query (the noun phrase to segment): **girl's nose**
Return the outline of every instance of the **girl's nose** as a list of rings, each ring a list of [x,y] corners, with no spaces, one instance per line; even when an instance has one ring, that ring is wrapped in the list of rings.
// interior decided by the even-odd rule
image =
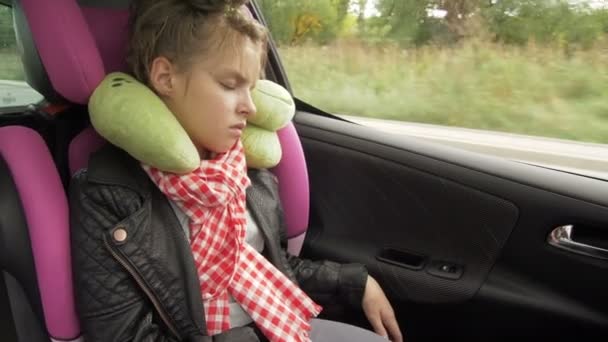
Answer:
[[[254,103],[251,95],[251,91],[247,89],[240,104],[239,113],[248,117],[255,115],[257,109]]]

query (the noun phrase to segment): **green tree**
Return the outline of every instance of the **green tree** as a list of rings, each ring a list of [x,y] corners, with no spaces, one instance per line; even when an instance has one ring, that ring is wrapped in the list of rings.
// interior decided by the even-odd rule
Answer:
[[[335,39],[341,28],[337,4],[341,3],[334,0],[261,0],[259,3],[275,40],[280,44],[299,44],[309,39],[321,44],[325,44]]]
[[[357,0],[357,2],[359,10],[357,21],[358,29],[360,33],[364,33],[365,31],[365,18],[364,13],[365,15],[365,10],[367,7],[368,0]]]
[[[338,24],[342,24],[343,22],[346,18],[348,14],[348,10],[350,6],[351,2],[350,0],[333,0],[333,5],[336,9],[336,13],[338,22]]]
[[[538,43],[549,44],[556,44],[566,48],[573,46],[579,46],[585,48],[589,48],[605,34],[608,28],[608,18],[606,10],[594,10],[584,6],[574,7],[568,2],[564,0],[557,0],[552,2],[528,0],[503,0],[486,9],[485,15],[488,20],[489,28],[495,35],[497,40],[505,43],[518,44],[525,44],[532,40]]]
[[[480,25],[483,25],[481,15],[482,7],[491,6],[492,1],[484,0],[432,0],[429,5],[446,11],[446,14],[442,21],[445,26],[455,40],[479,33]]]
[[[426,39],[424,36],[424,27],[428,20],[427,10],[428,6],[428,1],[409,0],[381,0],[377,2],[377,9],[380,13],[380,17],[374,22],[375,27],[382,26],[387,27],[386,32],[386,37],[405,45],[422,43]]]

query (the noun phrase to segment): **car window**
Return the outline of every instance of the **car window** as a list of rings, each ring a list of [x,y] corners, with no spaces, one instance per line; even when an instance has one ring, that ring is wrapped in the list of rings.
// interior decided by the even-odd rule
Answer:
[[[399,134],[418,136],[497,155],[549,164],[563,162],[573,168],[608,169],[608,57],[606,49],[608,38],[608,9],[603,1],[469,0],[259,0],[259,4],[269,26],[295,96],[319,108],[355,121]],[[589,154],[586,160],[565,161],[579,150]],[[575,142],[568,150],[568,156],[555,158],[548,156]],[[515,145],[510,151],[501,148],[511,143]],[[523,151],[532,147],[540,151]]]
[[[23,68],[18,52],[13,25],[11,9],[0,4],[0,106],[0,113],[13,112],[22,110],[29,105],[37,103],[42,100],[42,96],[28,85],[25,81],[25,76]]]

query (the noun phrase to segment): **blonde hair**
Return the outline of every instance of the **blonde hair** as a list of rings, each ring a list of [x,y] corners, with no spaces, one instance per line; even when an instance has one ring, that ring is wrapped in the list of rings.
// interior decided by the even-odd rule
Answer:
[[[132,72],[137,79],[143,83],[149,84],[149,74],[152,61],[159,56],[165,56],[182,71],[188,70],[195,57],[207,55],[212,52],[217,51],[227,42],[238,49],[240,39],[247,38],[254,42],[262,45],[261,63],[262,67],[266,62],[266,50],[268,42],[268,34],[266,28],[255,20],[242,5],[248,0],[136,0],[132,3],[130,23],[130,35],[127,61]]]

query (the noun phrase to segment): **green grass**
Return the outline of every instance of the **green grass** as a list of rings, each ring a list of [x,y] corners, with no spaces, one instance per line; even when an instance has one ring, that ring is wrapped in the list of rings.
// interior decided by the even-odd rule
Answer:
[[[24,73],[22,64],[19,57],[16,52],[4,50],[0,49],[0,80],[17,80],[21,81],[24,80]]]
[[[278,48],[296,96],[330,112],[353,115],[526,134],[601,143],[608,143],[608,53],[600,50],[580,51],[569,56],[555,49],[530,46],[522,48],[484,43],[469,42],[454,48],[428,47],[403,51],[395,47],[367,47],[359,44],[339,43],[328,47],[308,46]]]

